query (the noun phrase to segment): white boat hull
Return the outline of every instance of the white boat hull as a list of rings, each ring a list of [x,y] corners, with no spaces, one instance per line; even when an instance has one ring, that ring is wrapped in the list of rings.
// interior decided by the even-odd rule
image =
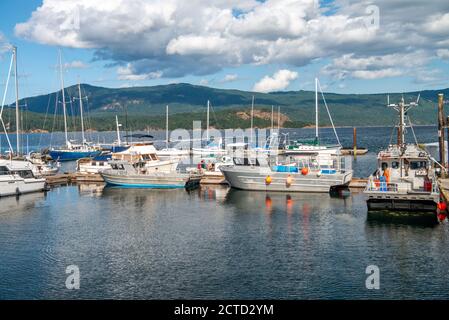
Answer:
[[[22,194],[37,192],[43,191],[45,188],[45,179],[39,179],[33,178],[27,179],[19,178],[21,177],[7,175],[0,177],[0,197],[10,196],[14,196]]]
[[[303,176],[301,173],[274,172],[269,168],[261,167],[233,166],[220,168],[231,187],[244,190],[263,191],[301,192],[309,192],[328,193],[334,187],[348,185],[352,178],[352,170],[345,173],[326,174],[312,173]],[[290,184],[286,183],[289,176],[293,179]],[[266,181],[268,175],[271,179],[271,183],[267,184]]]

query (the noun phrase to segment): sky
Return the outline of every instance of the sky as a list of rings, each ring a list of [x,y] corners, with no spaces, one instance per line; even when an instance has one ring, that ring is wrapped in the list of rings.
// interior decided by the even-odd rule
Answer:
[[[449,87],[449,1],[429,0],[356,0],[207,0],[1,0],[0,5],[0,85],[5,86],[11,55],[10,45],[18,46],[18,60],[20,91],[22,97],[44,94],[58,90],[60,86],[57,71],[58,48],[62,50],[65,84],[70,85],[80,82],[103,87],[122,87],[155,85],[185,82],[198,85],[264,92],[290,90],[314,90],[314,78],[319,77],[323,90],[340,93],[379,93],[417,91]],[[13,99],[11,85],[6,100]]]

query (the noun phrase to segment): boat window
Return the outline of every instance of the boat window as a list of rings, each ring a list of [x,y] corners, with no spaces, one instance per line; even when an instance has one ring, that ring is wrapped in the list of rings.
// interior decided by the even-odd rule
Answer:
[[[9,169],[5,166],[0,166],[0,175],[9,175],[10,173]]]
[[[151,160],[150,155],[146,154],[143,154],[142,156],[142,160],[147,161],[147,160]]]
[[[392,164],[392,168],[394,169],[398,169],[399,167],[399,162],[397,161],[393,161]]]
[[[27,179],[34,178],[34,176],[31,170],[21,170],[14,173],[18,174],[21,178]]]
[[[422,168],[426,168],[427,166],[427,162],[425,161],[413,161],[410,163],[410,167],[413,171],[414,170]]]
[[[124,165],[122,164],[121,163],[118,167],[119,170],[124,170]]]
[[[156,161],[157,160],[157,156],[155,154],[151,154],[151,156],[152,160]]]
[[[251,165],[256,166],[260,166],[260,164],[257,158],[256,159],[242,158],[234,158],[234,164],[238,166],[246,166]]]

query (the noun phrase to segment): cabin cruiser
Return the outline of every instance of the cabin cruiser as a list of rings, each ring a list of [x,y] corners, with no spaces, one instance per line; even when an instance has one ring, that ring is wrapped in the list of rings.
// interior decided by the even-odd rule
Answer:
[[[264,155],[255,157],[247,156],[240,158],[233,158],[234,164],[220,167],[221,170],[231,187],[244,190],[273,191],[296,192],[329,192],[333,189],[340,187],[347,186],[350,182],[352,178],[352,170],[350,167],[351,162],[340,156],[334,156],[324,165],[320,164],[319,156],[303,157],[294,162],[274,163],[269,163],[273,160]]]
[[[201,175],[193,173],[182,173],[176,170],[170,171],[163,171],[156,167],[147,167],[142,163],[135,163],[133,166],[129,161],[113,160],[109,162],[112,169],[108,169],[100,173],[104,180],[108,185],[125,187],[144,188],[169,189],[178,188],[185,188],[190,189],[198,186],[201,179]]]
[[[77,161],[76,169],[78,173],[85,174],[96,174],[100,173],[100,172],[111,168],[108,162],[112,159],[112,154],[108,154],[104,155],[100,155],[93,158],[82,158],[78,160]]]
[[[405,104],[403,97],[399,104],[388,104],[392,107],[399,113],[398,138],[397,144],[392,144],[386,149],[379,152],[378,157],[378,167],[374,173],[370,176],[364,192],[367,198],[367,205],[369,210],[417,211],[422,212],[430,211],[431,212],[436,212],[440,197],[440,193],[438,188],[435,164],[436,163],[426,150],[421,148],[417,141],[413,144],[407,144],[405,141],[405,132],[407,115],[407,111],[412,107],[417,105],[419,100],[415,103]]]
[[[9,196],[16,196],[22,194],[43,191],[45,188],[45,179],[37,177],[33,174],[33,165],[27,161],[9,160],[0,159],[0,197]]]
[[[160,160],[157,154],[157,151],[152,142],[139,142],[131,145],[124,151],[100,155],[93,158],[84,158],[77,161],[77,172],[85,174],[92,174],[99,173],[107,169],[111,169],[109,161],[116,160],[127,161],[133,164],[139,163],[150,171],[159,171],[170,172],[176,170],[179,162],[175,159],[165,160]]]
[[[59,162],[55,162],[48,159],[47,156],[39,153],[30,153],[24,158],[32,164],[32,169],[35,176],[50,176],[55,175],[58,173],[60,165]]]

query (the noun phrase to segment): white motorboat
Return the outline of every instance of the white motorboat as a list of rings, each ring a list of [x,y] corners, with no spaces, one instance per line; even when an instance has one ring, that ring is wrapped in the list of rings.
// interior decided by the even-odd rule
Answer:
[[[9,196],[16,196],[22,194],[43,191],[45,188],[45,179],[37,177],[33,174],[33,166],[29,161],[9,160],[0,159],[0,197]]]

